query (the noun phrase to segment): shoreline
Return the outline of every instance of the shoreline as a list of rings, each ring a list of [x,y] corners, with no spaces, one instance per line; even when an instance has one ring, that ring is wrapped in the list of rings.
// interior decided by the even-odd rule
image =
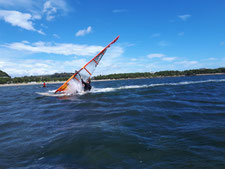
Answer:
[[[108,81],[123,80],[138,79],[143,79],[158,78],[174,77],[183,77],[186,75],[181,75],[177,76],[165,76],[151,77],[147,78],[145,77],[133,78],[129,78],[113,79],[106,79],[96,80],[92,80],[92,82],[96,82],[100,81],[98,82],[104,81]],[[36,85],[42,85],[43,83],[44,82],[29,82],[27,83],[18,83],[4,84],[0,84],[0,87],[18,86]],[[214,73],[210,74],[211,73],[207,74],[197,74],[193,76],[200,76],[215,75],[224,75],[225,73]],[[45,82],[47,84],[57,84],[64,83],[67,81],[48,81],[50,82]]]
[[[44,83],[42,82],[29,82],[27,83],[16,83],[4,84],[0,84],[0,87],[17,86],[21,86],[32,85],[41,85]],[[48,82],[44,82],[47,84],[56,84],[63,83],[66,81],[52,81]]]

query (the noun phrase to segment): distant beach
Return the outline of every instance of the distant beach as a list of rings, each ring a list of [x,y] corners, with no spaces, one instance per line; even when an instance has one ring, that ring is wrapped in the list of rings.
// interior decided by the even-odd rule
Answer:
[[[27,83],[16,83],[4,84],[0,84],[0,87],[13,86],[17,86],[32,85],[41,85],[44,83],[42,82],[29,82]],[[63,83],[66,81],[54,81],[56,82],[52,81],[50,82],[46,82],[46,84],[54,84]]]

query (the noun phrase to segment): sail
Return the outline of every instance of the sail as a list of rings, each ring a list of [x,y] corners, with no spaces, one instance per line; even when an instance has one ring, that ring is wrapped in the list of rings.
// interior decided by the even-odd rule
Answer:
[[[73,90],[72,86],[76,86],[81,87],[81,80],[80,75],[84,81],[86,81],[90,78],[93,73],[95,69],[98,65],[103,56],[106,52],[109,47],[118,40],[119,36],[116,38],[108,45],[98,54],[93,58],[78,71],[74,74],[61,86],[55,91],[55,93],[59,92],[66,91],[70,92],[70,90]]]

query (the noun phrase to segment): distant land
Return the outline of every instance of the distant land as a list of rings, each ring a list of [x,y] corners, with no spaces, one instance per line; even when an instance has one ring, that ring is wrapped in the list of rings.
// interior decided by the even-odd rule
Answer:
[[[205,69],[207,68],[201,69],[194,69],[182,71],[171,71],[173,70],[167,71],[161,71],[152,73],[148,72],[138,73],[123,73],[117,74],[101,75],[92,77],[93,80],[110,80],[123,79],[142,78],[166,77],[181,76],[193,76],[197,75],[214,74],[225,74],[225,67],[221,67],[223,68],[211,69]],[[17,77],[11,78],[7,73],[0,70],[0,84],[8,84],[21,83],[40,82],[48,82],[65,81],[70,77],[74,74],[72,73],[57,73],[50,75],[29,76]]]

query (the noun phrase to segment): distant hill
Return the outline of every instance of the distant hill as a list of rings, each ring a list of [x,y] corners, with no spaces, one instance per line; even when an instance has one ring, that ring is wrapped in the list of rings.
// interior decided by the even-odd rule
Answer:
[[[5,72],[0,70],[0,78],[12,78]]]
[[[10,82],[11,78],[6,72],[0,70],[0,84],[4,84]]]

